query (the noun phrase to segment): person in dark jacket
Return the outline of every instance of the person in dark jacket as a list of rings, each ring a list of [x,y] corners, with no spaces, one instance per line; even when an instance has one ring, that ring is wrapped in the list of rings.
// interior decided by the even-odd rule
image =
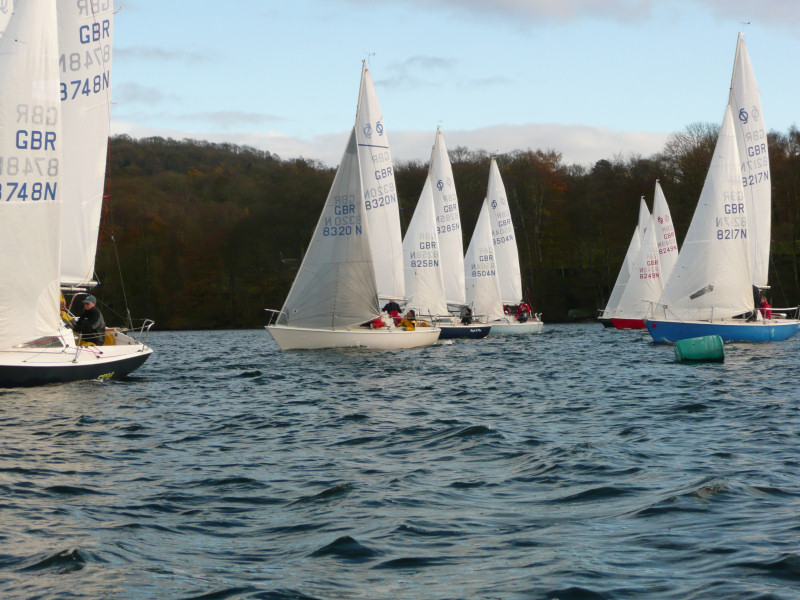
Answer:
[[[103,346],[105,339],[105,326],[104,319],[100,311],[96,305],[96,298],[89,294],[83,301],[84,312],[74,325],[74,331],[81,334],[81,343],[88,342],[98,346]]]

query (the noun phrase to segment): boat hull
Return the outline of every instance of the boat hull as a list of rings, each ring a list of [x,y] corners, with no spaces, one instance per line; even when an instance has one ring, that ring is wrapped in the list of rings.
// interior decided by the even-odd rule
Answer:
[[[281,350],[305,350],[356,347],[380,350],[390,350],[432,346],[439,338],[440,328],[422,327],[412,331],[395,328],[330,330],[294,327],[279,325],[267,325],[267,329]]]
[[[614,324],[613,324],[611,319],[610,318],[598,317],[598,321],[602,324],[604,328],[614,328]]]
[[[0,352],[0,387],[27,387],[40,385],[98,379],[103,380],[124,378],[143,364],[152,353],[152,349],[148,347],[139,348],[129,347],[112,351],[105,350],[101,347],[90,347],[91,349],[68,348],[50,351],[46,350],[10,350]]]
[[[800,328],[800,320],[772,320],[753,322],[743,322],[720,321],[712,322],[690,321],[683,322],[667,320],[645,320],[646,327],[655,342],[675,342],[686,339],[714,335],[718,335],[726,342],[765,342],[786,340],[794,336]]]
[[[543,322],[536,320],[530,320],[522,323],[514,321],[496,321],[491,323],[491,328],[490,335],[496,335],[494,334],[505,335],[536,334],[543,330]]]
[[[617,329],[624,329],[622,330],[631,329],[645,329],[646,327],[645,323],[643,319],[619,318],[611,318],[610,320],[613,326]]]
[[[465,325],[457,324],[459,325],[440,325],[441,333],[439,337],[440,340],[447,339],[480,339],[486,337],[490,333],[492,326],[483,324]]]

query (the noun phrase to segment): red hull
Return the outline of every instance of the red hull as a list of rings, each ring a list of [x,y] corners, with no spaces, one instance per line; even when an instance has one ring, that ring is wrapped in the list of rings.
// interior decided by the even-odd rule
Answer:
[[[616,329],[644,329],[646,328],[644,320],[640,319],[612,318],[611,321]]]

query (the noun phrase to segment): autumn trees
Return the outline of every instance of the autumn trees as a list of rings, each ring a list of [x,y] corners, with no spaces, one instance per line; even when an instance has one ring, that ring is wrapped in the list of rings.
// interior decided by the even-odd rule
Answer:
[[[265,323],[264,307],[280,308],[328,193],[335,169],[304,159],[281,159],[265,151],[226,144],[119,136],[110,141],[109,196],[103,221],[96,269],[103,285],[97,290],[111,315],[123,317],[126,298],[135,316],[154,318],[159,328],[259,327]],[[649,157],[613,157],[590,166],[566,165],[556,150],[521,150],[497,156],[517,232],[524,287],[535,309],[551,321],[568,319],[570,312],[589,315],[606,302],[636,222],[641,195],[651,206],[655,180],[660,179],[681,241],[701,190],[716,138],[716,127],[697,123],[670,137],[662,153]],[[794,127],[787,133],[770,133],[770,156],[773,186],[773,253],[770,277],[774,306],[800,302],[798,263],[800,228],[800,132]],[[465,249],[486,192],[490,155],[458,146],[450,154],[459,199]],[[395,165],[403,229],[413,213],[428,166],[417,161]]]

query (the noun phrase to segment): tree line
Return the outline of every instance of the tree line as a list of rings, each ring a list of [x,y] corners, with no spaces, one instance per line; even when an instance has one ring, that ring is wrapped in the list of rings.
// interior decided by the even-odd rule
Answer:
[[[101,226],[96,269],[102,283],[97,289],[108,322],[116,322],[129,306],[134,317],[154,318],[157,329],[255,328],[266,324],[265,308],[281,308],[323,206],[336,170],[311,159],[286,159],[250,147],[154,137],[138,140],[124,135],[111,138],[109,147],[108,194]],[[652,207],[655,180],[659,180],[668,202],[679,242],[685,236],[710,163],[719,127],[695,123],[670,137],[661,152],[649,157],[617,155],[588,166],[566,164],[556,150],[519,150],[497,156],[516,231],[526,299],[551,322],[590,318],[606,304],[637,221],[640,196]],[[769,132],[773,220],[769,295],[774,306],[792,306],[800,301],[798,258],[800,230],[800,131],[793,126],[787,133]],[[449,152],[458,195],[466,250],[486,192],[491,154],[458,146]],[[428,163],[409,161],[394,164],[403,233],[409,223],[427,173]]]

